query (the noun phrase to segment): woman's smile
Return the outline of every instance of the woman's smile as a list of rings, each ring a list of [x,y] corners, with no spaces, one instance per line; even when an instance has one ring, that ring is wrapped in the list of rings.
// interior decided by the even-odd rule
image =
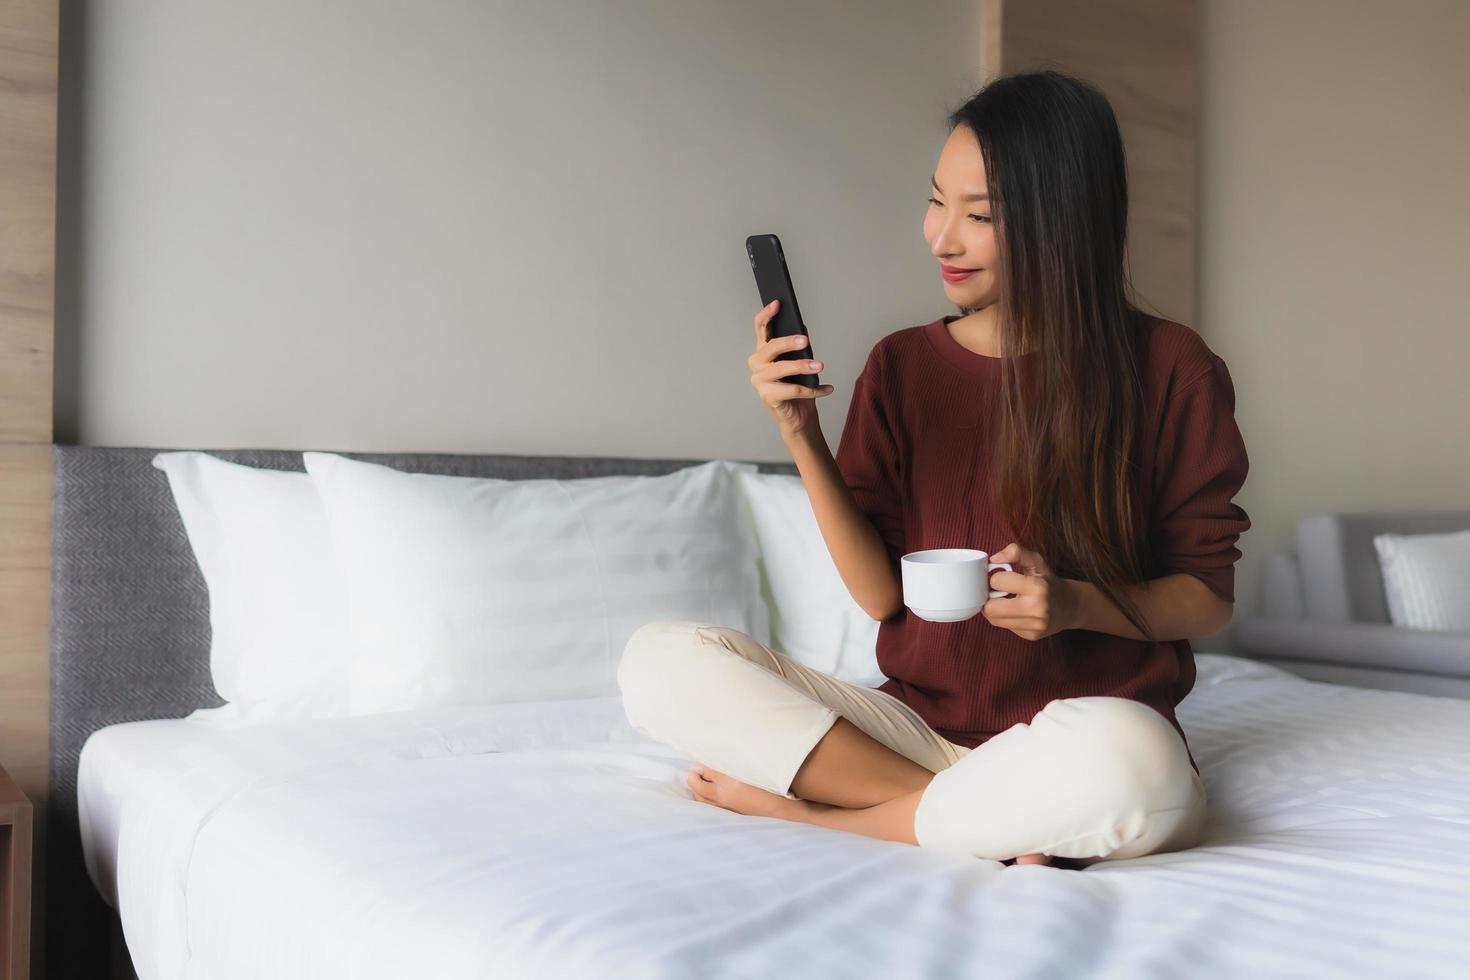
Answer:
[[[980,270],[951,266],[940,262],[940,268],[941,274],[945,281],[955,283],[964,281]]]

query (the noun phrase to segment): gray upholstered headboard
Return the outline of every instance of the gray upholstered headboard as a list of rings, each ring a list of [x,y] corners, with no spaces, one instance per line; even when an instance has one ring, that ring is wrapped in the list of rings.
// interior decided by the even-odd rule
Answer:
[[[51,692],[47,883],[48,957],[57,976],[104,976],[105,968],[66,960],[106,950],[107,911],[83,869],[77,818],[76,773],[80,749],[90,733],[107,725],[145,719],[181,717],[200,707],[220,704],[207,670],[210,635],[207,591],[173,502],[165,474],[150,465],[158,449],[55,446],[51,644]],[[349,456],[413,472],[520,479],[664,474],[705,460],[491,455],[344,453]],[[303,472],[299,450],[206,450],[223,459],[254,466]],[[762,472],[797,473],[794,464],[759,462]]]

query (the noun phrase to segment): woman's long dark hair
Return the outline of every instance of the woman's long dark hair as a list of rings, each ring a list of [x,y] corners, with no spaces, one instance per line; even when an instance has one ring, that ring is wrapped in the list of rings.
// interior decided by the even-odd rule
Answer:
[[[993,493],[1019,544],[1041,554],[1057,575],[1093,583],[1145,637],[1154,637],[1141,611],[1117,585],[1145,583],[1150,548],[1136,490],[1136,461],[1143,409],[1144,314],[1132,304],[1125,245],[1128,203],[1125,154],[1117,122],[1108,100],[1093,84],[1053,71],[998,76],[949,116],[950,129],[963,124],[975,134],[983,156],[997,240],[1002,403],[991,469]],[[1014,358],[1024,351],[1032,355],[1022,370]]]

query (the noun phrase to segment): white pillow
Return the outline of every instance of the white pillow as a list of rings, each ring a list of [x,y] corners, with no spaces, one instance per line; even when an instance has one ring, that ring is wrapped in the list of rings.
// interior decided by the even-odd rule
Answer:
[[[662,476],[620,476],[567,480],[503,480],[408,473],[331,454],[306,452],[304,462],[325,504],[355,648],[349,708],[356,715],[442,704],[507,702],[617,695],[616,668],[629,635],[654,618],[690,619],[735,627],[768,643],[768,615],[761,596],[754,535],[742,507],[735,473],[753,465],[714,461]]]
[[[1459,532],[1410,535],[1382,534],[1374,537],[1374,544],[1378,554],[1391,620],[1395,625],[1415,629],[1441,631],[1470,631],[1470,528]]]
[[[157,453],[151,463],[165,473],[209,594],[211,628],[210,669],[215,688],[228,705],[197,710],[191,717],[228,722],[256,722],[289,717],[332,717],[347,713],[345,666],[349,655],[325,512],[307,474],[249,467],[222,460],[198,451]]]
[[[740,473],[740,481],[759,543],[763,593],[771,614],[772,647],[805,665],[853,683],[875,688],[886,679],[877,664],[875,647],[879,623],[868,615],[852,597],[831,558],[802,479],[796,475],[760,473],[752,470]]]

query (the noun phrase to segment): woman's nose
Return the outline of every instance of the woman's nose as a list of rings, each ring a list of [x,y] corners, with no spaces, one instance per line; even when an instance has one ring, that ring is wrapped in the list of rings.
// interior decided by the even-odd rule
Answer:
[[[959,251],[957,237],[947,220],[940,228],[932,244],[931,253],[937,257],[954,254]]]

